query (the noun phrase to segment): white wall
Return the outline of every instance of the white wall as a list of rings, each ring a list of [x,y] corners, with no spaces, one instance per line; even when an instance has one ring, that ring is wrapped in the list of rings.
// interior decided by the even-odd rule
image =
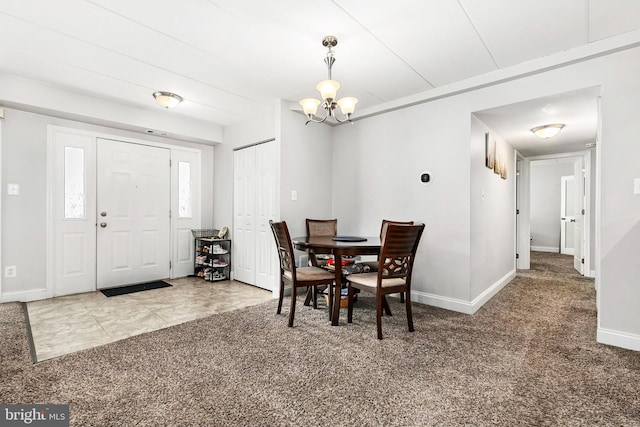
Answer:
[[[515,179],[516,175],[515,158],[515,150],[495,132],[472,114],[471,121],[471,239],[471,269],[470,300],[478,306],[485,302],[515,276]],[[507,179],[503,179],[485,166],[485,133],[496,143],[496,152],[500,152],[507,165]],[[491,292],[481,301],[476,301],[486,292]]]
[[[409,220],[425,223],[426,227],[417,253],[412,282],[415,296],[420,301],[471,312],[470,307],[461,307],[470,301],[470,110],[466,109],[464,97],[454,97],[420,105],[361,120],[352,125],[344,125],[334,129],[333,172],[334,213],[341,226],[341,233],[373,236],[378,235],[382,219]],[[424,185],[419,178],[424,171],[431,171],[431,183]]]
[[[234,149],[251,145],[272,139],[276,139],[276,144],[281,144],[276,138],[276,126],[275,109],[271,108],[247,120],[223,128],[222,134],[224,143],[214,147],[213,181],[214,185],[213,198],[213,221],[215,229],[224,226],[228,226],[230,231],[230,238],[233,238],[232,228],[233,218],[233,153]]]
[[[3,265],[17,265],[17,278],[3,278],[2,293],[27,291],[44,288],[46,276],[46,163],[47,126],[51,124],[73,128],[89,130],[114,135],[202,149],[202,217],[204,226],[211,226],[205,219],[211,217],[212,170],[211,166],[213,147],[103,127],[5,108],[5,117],[2,129],[2,181],[3,185],[2,198],[2,243]],[[20,196],[8,196],[4,190],[7,183],[15,183],[20,185]]]
[[[640,49],[636,48],[599,61],[597,70],[603,83],[602,98],[602,140],[597,148],[601,174],[600,239],[598,254],[600,265],[596,265],[596,279],[598,283],[600,303],[598,341],[640,350],[640,311],[637,306],[640,299],[640,264],[637,257],[640,252],[640,195],[633,195],[633,179],[640,177],[640,145],[637,140],[640,133],[640,67]]]
[[[599,85],[602,89],[602,139],[597,148],[601,183],[601,201],[596,269],[600,303],[598,337],[600,341],[640,350],[640,312],[636,309],[640,296],[640,270],[634,254],[640,253],[640,196],[633,195],[633,179],[640,176],[640,144],[635,143],[640,127],[640,49],[635,48],[559,67],[555,67],[523,77],[360,120],[352,126],[334,128],[334,212],[349,233],[375,234],[383,217],[424,221],[427,226],[418,256],[414,283],[417,291],[426,294],[423,301],[450,302],[453,307],[463,307],[470,297],[470,249],[472,245],[470,231],[471,205],[469,162],[469,117],[471,112]],[[431,170],[435,180],[428,186],[419,186],[417,179],[423,170]]]
[[[312,123],[305,125],[306,117],[290,110],[288,102],[281,102],[277,117],[277,126],[281,143],[281,219],[286,220],[292,237],[306,235],[305,218],[326,219],[334,218],[332,195],[332,128],[323,124],[316,124]],[[341,217],[337,225],[340,233],[343,229]],[[297,200],[292,200],[291,191],[297,191]]]
[[[561,187],[561,176],[573,176],[574,172],[573,162],[559,162],[555,160],[546,161],[532,161],[530,168],[530,212],[531,242],[532,250],[537,250],[551,252],[559,252],[560,246]]]

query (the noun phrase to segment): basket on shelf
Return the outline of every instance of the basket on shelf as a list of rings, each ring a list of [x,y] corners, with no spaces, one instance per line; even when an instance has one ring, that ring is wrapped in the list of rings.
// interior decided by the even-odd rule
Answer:
[[[220,230],[216,229],[192,229],[191,231],[194,238],[208,238],[217,237]]]

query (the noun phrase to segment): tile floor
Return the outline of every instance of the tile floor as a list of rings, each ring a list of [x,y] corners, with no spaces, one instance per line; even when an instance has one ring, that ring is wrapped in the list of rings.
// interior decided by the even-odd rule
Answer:
[[[202,317],[250,306],[272,299],[272,292],[234,281],[208,282],[198,278],[183,278],[167,281],[172,287],[157,289],[111,297],[106,297],[100,291],[54,298],[26,303],[27,307],[37,362],[116,341],[132,336],[182,323]]]

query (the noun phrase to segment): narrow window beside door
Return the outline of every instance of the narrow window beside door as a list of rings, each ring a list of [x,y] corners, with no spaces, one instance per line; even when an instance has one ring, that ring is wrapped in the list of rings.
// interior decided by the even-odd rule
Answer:
[[[192,204],[191,181],[191,164],[188,162],[178,162],[178,189],[179,209],[178,216],[181,218],[192,218]]]
[[[65,163],[64,166],[64,219],[85,219],[85,186],[84,149],[75,147],[65,147],[64,158]]]

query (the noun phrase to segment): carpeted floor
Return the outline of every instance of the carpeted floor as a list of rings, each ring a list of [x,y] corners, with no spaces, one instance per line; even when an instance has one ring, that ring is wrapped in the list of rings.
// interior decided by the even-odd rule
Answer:
[[[314,310],[298,305],[294,329],[286,327],[287,310],[275,316],[275,301],[237,311],[209,317],[33,365],[27,345],[24,319],[20,304],[0,304],[0,403],[70,403],[72,425],[116,426],[286,425],[379,426],[450,425],[640,425],[640,353],[597,344],[594,281],[576,276],[571,267],[572,258],[554,254],[533,253],[531,271],[523,272],[477,313],[469,316],[414,303],[415,333],[407,333],[404,311],[397,300],[390,301],[394,316],[383,318],[384,341],[375,339],[375,314],[370,299],[360,297],[352,326],[346,324],[343,310],[340,327],[330,327],[325,309]]]

